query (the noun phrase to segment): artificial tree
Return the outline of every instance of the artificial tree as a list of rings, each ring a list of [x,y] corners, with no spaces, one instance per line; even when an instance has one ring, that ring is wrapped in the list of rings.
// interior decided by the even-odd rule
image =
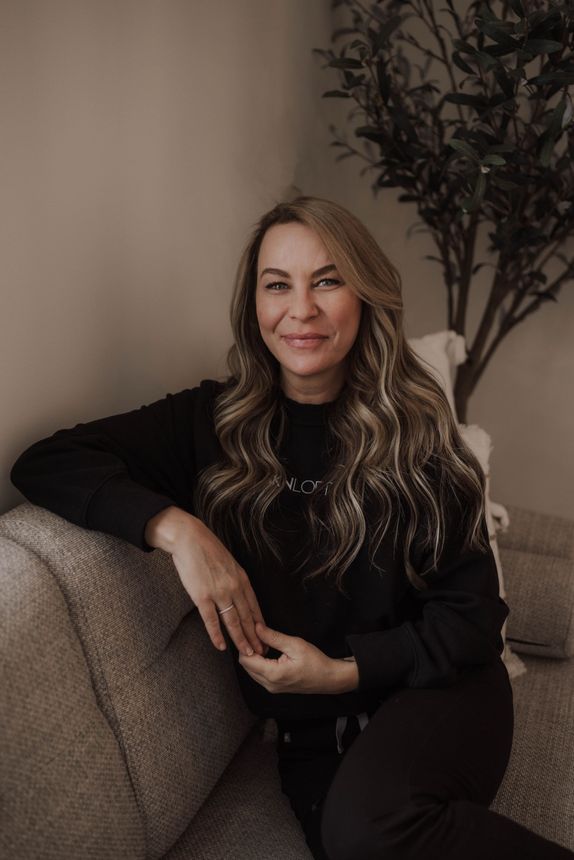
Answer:
[[[569,85],[574,84],[574,1],[512,0],[473,2],[446,0],[439,10],[433,0],[382,0],[368,4],[353,0],[333,0],[332,6],[350,17],[347,26],[338,27],[331,36],[338,49],[314,49],[340,77],[340,87],[322,95],[355,101],[348,118],[362,147],[356,148],[331,123],[332,146],[345,149],[336,160],[355,155],[369,162],[364,171],[375,171],[374,192],[385,186],[405,189],[397,200],[416,204],[420,219],[410,230],[429,231],[439,253],[427,258],[441,263],[447,294],[447,326],[466,338],[468,357],[458,368],[454,386],[458,419],[465,423],[468,400],[502,339],[519,323],[558,294],[564,282],[574,279],[574,257],[561,252],[574,229],[573,123]],[[466,332],[470,288],[484,265],[494,269],[488,296],[472,342]],[[475,261],[477,237],[481,223],[488,229],[487,260]],[[439,62],[443,80],[429,79],[431,64]],[[425,33],[423,39],[412,34],[412,22]],[[418,70],[419,82],[410,82],[414,69]],[[548,274],[558,260],[562,270]]]

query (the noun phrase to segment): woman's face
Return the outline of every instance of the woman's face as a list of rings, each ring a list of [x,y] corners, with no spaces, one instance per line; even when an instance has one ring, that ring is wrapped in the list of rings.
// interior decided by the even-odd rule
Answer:
[[[258,258],[256,296],[256,312],[262,339],[281,366],[282,389],[287,396],[303,402],[325,402],[336,398],[345,380],[345,358],[355,340],[360,323],[362,302],[358,296],[344,283],[319,236],[307,226],[299,223],[276,224],[267,230],[261,244]],[[313,335],[313,338],[297,339],[296,335]]]

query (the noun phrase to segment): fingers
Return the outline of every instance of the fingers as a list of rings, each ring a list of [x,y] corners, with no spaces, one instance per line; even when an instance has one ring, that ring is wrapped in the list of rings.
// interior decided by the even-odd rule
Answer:
[[[252,643],[256,643],[255,650],[266,655],[269,646],[265,643],[262,643],[257,634],[255,628],[255,624],[258,620],[261,624],[266,625],[256,596],[248,576],[242,568],[239,568],[240,574],[240,580],[243,585],[242,597],[244,598],[246,606],[244,610],[248,617],[248,627],[250,638]],[[262,646],[259,649],[256,645]]]
[[[265,624],[265,622],[254,591],[246,573],[245,576],[246,582],[245,584],[244,593],[247,604],[253,620],[253,627],[258,620],[261,624]]]
[[[264,650],[255,632],[254,622],[247,602],[241,592],[237,592],[226,600],[221,602],[221,609],[233,602],[233,606],[221,615],[216,604],[212,600],[208,599],[198,602],[197,606],[211,641],[218,650],[225,650],[226,646],[221,624],[225,624],[231,638],[240,652],[247,656],[254,651],[261,654]]]
[[[224,638],[219,621],[220,617],[214,604],[209,598],[196,603],[197,608],[202,618],[204,625],[213,644],[219,650],[225,650],[226,646]]]
[[[249,656],[255,652],[262,655],[267,654],[268,646],[259,639],[255,627],[256,620],[264,623],[263,616],[247,573],[229,554],[224,547],[223,559],[210,556],[208,547],[200,559],[198,576],[192,564],[188,573],[186,556],[173,557],[178,571],[187,590],[197,607],[212,643],[218,650],[225,650],[226,644],[224,633],[226,627],[232,640],[240,653]],[[222,615],[219,610],[226,610]]]
[[[224,614],[229,617],[224,622],[238,649],[247,655],[250,646],[256,653],[262,653],[263,649],[255,630],[255,623],[249,603],[244,592],[238,592],[235,596],[233,600],[235,611],[232,609]],[[240,641],[233,635],[235,631]]]

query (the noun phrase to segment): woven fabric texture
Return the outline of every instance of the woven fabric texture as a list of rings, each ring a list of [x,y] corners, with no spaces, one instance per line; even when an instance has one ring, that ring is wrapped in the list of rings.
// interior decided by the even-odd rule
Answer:
[[[574,523],[564,518],[533,512],[507,505],[510,521],[508,530],[498,534],[498,542],[504,574],[508,605],[511,611],[507,621],[506,636],[514,651],[530,655],[563,659],[574,655]]]
[[[167,855],[166,860],[220,860],[226,858],[257,860],[312,860],[312,856],[286,796],[282,794],[276,765],[274,745],[263,739],[260,727],[256,726],[243,744],[235,758],[185,834]]]
[[[574,723],[574,660],[557,660],[530,656],[525,658],[527,673],[511,680],[514,696],[515,726],[511,757],[502,783],[490,808],[507,816],[543,836],[574,850],[574,744],[572,738],[572,727]]]
[[[145,828],[146,852],[153,857],[162,856],[181,835],[225,770],[256,719],[243,703],[229,651],[219,653],[211,642],[196,608],[182,585],[170,556],[161,551],[146,554],[116,537],[83,529],[44,509],[25,502],[0,517],[0,536],[8,537],[36,553],[46,565],[67,606],[71,624],[82,646],[99,709],[111,728],[122,753]],[[47,629],[58,628],[48,607],[41,624]]]
[[[0,856],[12,860],[58,860],[76,858],[143,860],[145,848],[144,826],[120,747],[97,702],[85,657],[70,618],[63,594],[51,572],[34,553],[5,538],[0,538],[0,763]]]

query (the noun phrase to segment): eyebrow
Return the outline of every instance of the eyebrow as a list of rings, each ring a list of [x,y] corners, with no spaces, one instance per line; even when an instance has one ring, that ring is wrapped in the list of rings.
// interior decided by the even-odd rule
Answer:
[[[290,277],[289,273],[283,270],[276,268],[269,267],[264,269],[261,273],[260,278],[266,273],[274,274],[288,278]],[[333,264],[328,264],[314,271],[311,276],[314,277],[321,275],[333,270],[337,270],[337,267]]]

